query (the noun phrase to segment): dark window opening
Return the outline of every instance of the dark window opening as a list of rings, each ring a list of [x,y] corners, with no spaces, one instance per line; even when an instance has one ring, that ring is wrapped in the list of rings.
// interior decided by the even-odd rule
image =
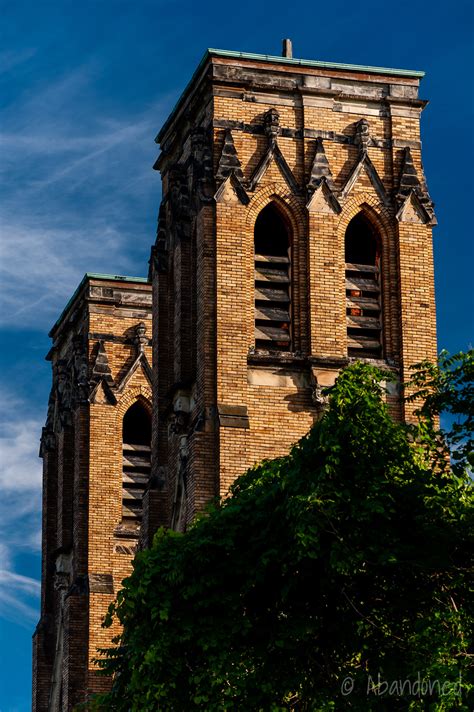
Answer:
[[[122,523],[132,530],[138,532],[142,518],[142,501],[144,492],[149,480],[151,467],[150,463],[151,447],[151,423],[149,414],[141,403],[136,402],[129,408],[124,417],[123,424],[122,505]]]
[[[380,262],[379,243],[377,235],[369,221],[363,215],[358,214],[348,225],[345,236],[346,315],[347,323],[348,355],[353,357],[368,358],[382,358],[382,314],[380,280]]]
[[[270,203],[259,215],[256,221],[254,235],[255,259],[255,344],[258,349],[274,351],[291,351],[291,256],[289,231],[283,217],[274,203]]]

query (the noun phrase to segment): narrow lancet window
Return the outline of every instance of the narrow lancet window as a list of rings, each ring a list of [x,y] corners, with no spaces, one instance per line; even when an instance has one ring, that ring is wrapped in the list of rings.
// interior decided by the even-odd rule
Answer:
[[[256,221],[254,235],[255,259],[255,345],[257,349],[276,351],[291,351],[291,247],[289,229],[279,209],[273,202],[262,210]]]
[[[144,491],[150,476],[151,428],[150,416],[144,406],[138,401],[127,410],[123,420],[123,453],[122,486],[122,523],[132,530],[138,531],[142,518],[142,502]]]
[[[347,323],[348,356],[354,357],[378,359],[382,357],[382,312],[380,278],[380,243],[377,235],[371,223],[360,213],[352,219],[347,228],[345,236],[346,317]]]

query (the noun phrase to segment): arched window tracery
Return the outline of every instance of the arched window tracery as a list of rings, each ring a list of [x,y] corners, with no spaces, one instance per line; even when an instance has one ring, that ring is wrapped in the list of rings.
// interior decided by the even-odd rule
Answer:
[[[150,416],[144,405],[137,400],[126,412],[123,419],[122,438],[123,447],[122,482],[122,523],[129,528],[138,530],[142,519],[142,505],[143,495],[150,476],[151,465],[150,461],[151,451],[151,423]]]
[[[383,358],[381,282],[380,238],[372,224],[364,214],[360,213],[350,221],[345,234],[345,268],[346,290],[346,310],[348,353],[350,357],[373,358]]]
[[[281,211],[275,203],[271,202],[258,215],[254,228],[255,268],[255,345],[257,349],[276,351],[290,351],[292,347],[291,282],[291,246],[290,229]]]

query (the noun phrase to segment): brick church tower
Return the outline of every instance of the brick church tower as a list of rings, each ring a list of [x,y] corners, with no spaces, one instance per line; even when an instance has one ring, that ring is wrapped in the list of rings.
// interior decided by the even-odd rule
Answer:
[[[426,103],[417,96],[422,72],[335,64],[291,58],[291,44],[286,40],[283,58],[208,49],[157,139],[162,151],[154,167],[161,172],[163,187],[156,242],[151,253],[149,281],[87,274],[52,331],[53,385],[41,449],[44,464],[42,614],[34,639],[33,710],[69,711],[107,682],[95,674],[96,650],[108,646],[117,631],[102,630],[101,619],[129,570],[136,546],[147,546],[160,524],[183,531],[210,499],[224,495],[235,478],[256,462],[286,453],[320,415],[324,404],[323,388],[333,383],[340,369],[357,358],[391,369],[397,380],[386,397],[396,419],[410,419],[411,411],[402,401],[400,387],[413,363],[436,355],[435,312],[431,231],[435,219],[421,164],[420,115]]]
[[[224,495],[235,478],[253,463],[282,454],[307,432],[323,405],[322,388],[333,383],[339,369],[355,359],[364,359],[394,371],[399,384],[406,378],[410,364],[436,355],[435,314],[431,231],[435,220],[421,165],[420,115],[426,103],[417,97],[422,72],[334,64],[209,49],[157,138],[162,151],[155,166],[162,173],[163,189],[156,243],[152,252],[153,313],[154,383],[153,491],[148,493],[159,522],[182,530],[210,498]],[[395,386],[388,397],[395,418],[410,416]]]
[[[54,342],[48,358],[52,362],[53,380],[46,423],[41,439],[41,455],[43,459],[43,516],[41,617],[33,639],[33,712],[71,710],[86,699],[87,693],[101,690],[104,680],[96,676],[91,659],[97,656],[97,649],[109,646],[114,633],[101,629],[101,621],[126,576],[131,572],[131,563],[142,527],[142,496],[150,473],[151,406],[151,286],[142,279],[87,274],[49,334]]]

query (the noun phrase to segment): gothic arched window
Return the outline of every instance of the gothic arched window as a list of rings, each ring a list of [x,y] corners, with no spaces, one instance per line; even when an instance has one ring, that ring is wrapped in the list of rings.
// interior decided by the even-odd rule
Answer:
[[[143,494],[150,476],[151,430],[151,422],[149,414],[143,405],[138,400],[126,412],[123,421],[122,439],[123,443],[122,490],[122,522],[131,528],[138,530],[142,517],[142,504]]]
[[[367,218],[362,214],[358,214],[350,221],[345,234],[346,317],[347,323],[348,355],[353,357],[370,358],[382,358],[382,314],[380,272],[380,241],[377,233]]]
[[[277,205],[272,202],[263,209],[257,218],[254,231],[255,265],[255,344],[257,349],[280,351],[291,351],[291,244],[289,227]]]

